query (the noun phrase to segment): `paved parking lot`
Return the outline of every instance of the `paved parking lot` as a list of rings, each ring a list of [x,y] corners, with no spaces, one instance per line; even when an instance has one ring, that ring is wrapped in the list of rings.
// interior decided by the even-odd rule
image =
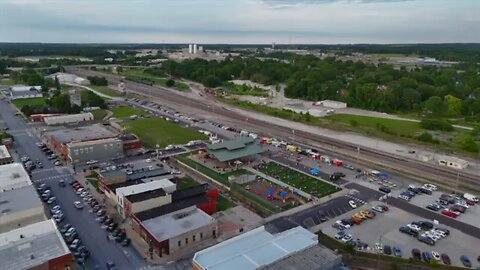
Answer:
[[[480,253],[480,249],[472,249],[472,247],[476,247],[479,240],[455,229],[441,224],[437,226],[440,227],[450,229],[450,235],[445,238],[439,240],[433,247],[419,241],[415,238],[406,234],[399,232],[399,227],[413,221],[426,220],[402,210],[394,207],[390,207],[389,211],[382,213],[377,213],[376,217],[370,220],[366,220],[362,224],[353,226],[346,232],[352,235],[354,239],[360,238],[361,241],[367,243],[370,247],[374,247],[375,243],[380,243],[383,245],[398,246],[402,250],[404,258],[410,258],[412,248],[417,248],[423,251],[435,251],[448,254],[451,260],[454,265],[462,265],[460,259],[460,255],[467,255],[470,259],[474,267],[480,265],[476,260]],[[323,232],[332,237],[339,231],[331,226],[335,221],[344,218],[349,218],[355,213],[362,209],[367,209],[376,204],[376,202],[354,210],[350,211],[336,218],[324,223],[320,226]]]

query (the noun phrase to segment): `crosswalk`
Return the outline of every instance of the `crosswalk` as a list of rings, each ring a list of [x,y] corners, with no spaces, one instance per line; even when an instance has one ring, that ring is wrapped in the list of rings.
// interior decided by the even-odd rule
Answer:
[[[349,194],[345,195],[345,197],[349,198],[362,204],[366,204],[366,201],[360,199],[356,197]]]
[[[43,182],[56,180],[65,179],[67,177],[71,176],[71,174],[63,174],[54,176],[47,177],[31,180],[34,182]]]
[[[52,171],[57,171],[58,173],[58,168],[54,167],[50,168],[44,169],[37,170],[39,169],[33,171],[32,174],[33,175],[34,175],[38,174]]]

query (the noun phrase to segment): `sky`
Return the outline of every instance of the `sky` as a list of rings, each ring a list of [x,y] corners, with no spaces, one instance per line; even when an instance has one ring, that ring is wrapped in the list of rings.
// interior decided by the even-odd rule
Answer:
[[[214,43],[235,44],[319,44],[387,43],[427,43],[480,42],[480,0],[127,0],[0,0],[0,42],[114,43],[187,43],[210,44]]]

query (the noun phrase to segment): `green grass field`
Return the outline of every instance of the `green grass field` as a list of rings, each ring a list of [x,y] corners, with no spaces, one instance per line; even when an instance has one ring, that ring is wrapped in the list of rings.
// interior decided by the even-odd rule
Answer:
[[[177,185],[177,189],[184,189],[200,185],[201,184],[197,182],[193,179],[190,177],[186,176],[181,178],[180,178],[178,183]]]
[[[223,211],[236,206],[237,205],[225,197],[223,195],[219,194],[218,198],[217,211]]]
[[[103,109],[99,109],[90,111],[93,115],[95,120],[100,120],[104,118],[107,114],[107,111]]]
[[[119,118],[128,117],[134,115],[143,115],[147,114],[147,112],[141,109],[124,105],[120,105],[115,107],[111,110],[113,113],[112,117]]]
[[[324,117],[327,119],[338,124],[342,124],[347,125],[351,127],[357,127],[367,132],[370,131],[377,131],[380,124],[388,129],[391,133],[400,135],[401,134],[413,136],[423,131],[418,122],[407,121],[403,120],[381,118],[375,117],[364,116],[345,114],[335,114]],[[355,121],[357,125],[352,125],[352,121]]]
[[[90,87],[101,93],[111,97],[117,97],[121,96],[121,93],[110,88],[106,86],[99,86],[91,85]]]
[[[176,123],[167,121],[159,118],[147,118],[143,119],[129,120],[122,122],[129,132],[136,134],[147,147],[153,148],[158,144],[161,148],[171,144],[173,145],[178,144],[184,144],[192,140],[205,140],[206,136],[192,129],[182,127]]]
[[[169,79],[156,76],[146,73],[144,73],[142,69],[126,69],[121,73],[123,76],[130,77],[141,80],[148,80],[152,81],[157,85],[166,86],[166,81]],[[175,80],[175,87],[181,90],[185,90],[189,89],[188,85],[179,81]]]
[[[279,164],[274,162],[270,162],[268,163],[259,165],[258,170],[266,174],[283,182],[319,198],[326,196],[340,190],[336,187],[326,182],[317,179],[309,175],[302,173]]]
[[[4,80],[0,80],[0,85],[15,85],[16,83],[9,79],[2,79]]]
[[[47,98],[43,97],[39,98],[34,98],[22,99],[18,99],[11,102],[17,107],[21,109],[23,106],[28,105],[30,106],[41,105],[45,104]]]

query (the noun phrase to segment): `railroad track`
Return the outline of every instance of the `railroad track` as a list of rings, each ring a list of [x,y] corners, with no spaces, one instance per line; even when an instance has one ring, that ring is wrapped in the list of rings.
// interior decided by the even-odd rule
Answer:
[[[192,98],[173,93],[169,90],[161,87],[147,85],[136,82],[128,81],[124,81],[127,87],[130,91],[143,95],[151,96],[158,99],[157,103],[182,111],[186,114],[191,114],[192,109],[205,113],[212,113],[222,116],[223,120],[227,124],[234,126],[240,126],[246,129],[270,136],[292,140],[292,129],[272,123],[268,123],[262,120],[250,118],[246,122],[246,117],[224,107],[226,105],[208,96],[203,98],[203,100],[196,100]],[[435,182],[453,188],[457,187],[457,177],[459,186],[465,189],[473,189],[478,190],[480,186],[480,177],[466,172],[446,168],[423,162],[413,160],[368,148],[361,147],[361,159],[366,162],[375,164],[382,167],[389,168],[408,174],[416,178]],[[347,158],[354,159],[359,158],[357,153],[359,145],[342,142],[319,135],[294,129],[294,140],[300,144],[317,147],[323,150],[332,152],[332,150]],[[100,72],[70,67],[66,67],[67,71],[82,76],[105,76],[109,82],[117,84],[121,81],[121,77]]]

